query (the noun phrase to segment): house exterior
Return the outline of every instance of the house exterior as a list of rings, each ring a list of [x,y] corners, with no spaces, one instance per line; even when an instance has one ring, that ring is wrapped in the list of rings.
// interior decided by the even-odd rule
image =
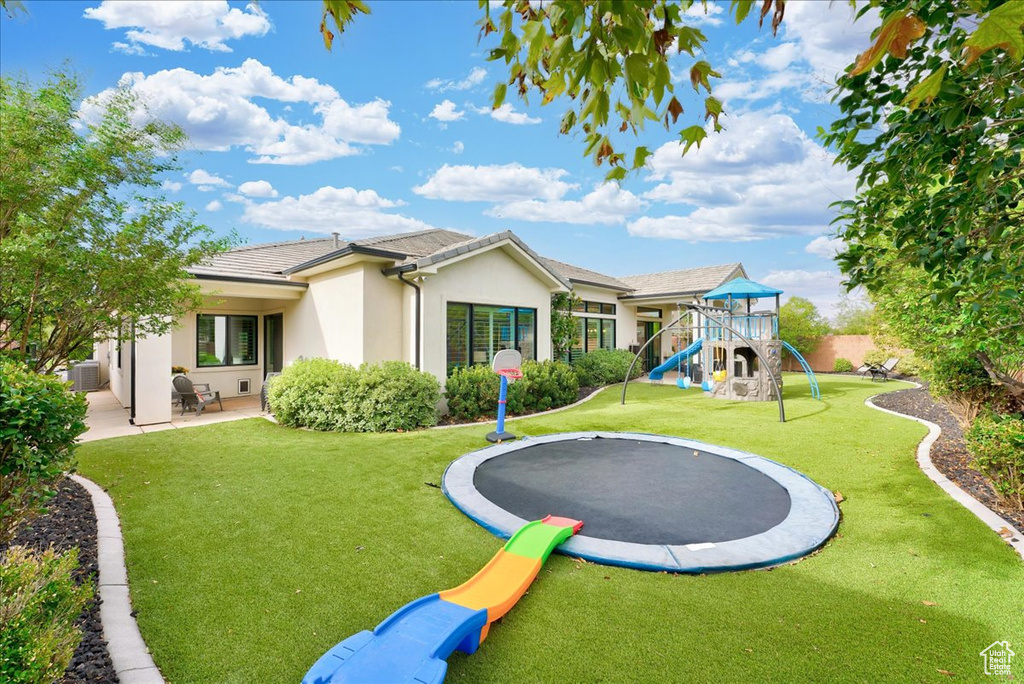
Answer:
[[[193,382],[208,383],[226,398],[258,393],[266,373],[278,371],[300,357],[324,357],[355,365],[388,360],[403,360],[444,380],[454,367],[488,362],[502,348],[517,348],[525,359],[551,359],[550,303],[553,293],[573,291],[584,301],[577,312],[582,340],[575,355],[601,348],[629,348],[640,344],[676,317],[681,301],[699,301],[702,294],[735,277],[746,275],[741,263],[616,278],[539,255],[510,230],[479,237],[446,230],[429,230],[357,240],[342,240],[340,236],[245,246],[221,254],[189,271],[207,299],[201,309],[185,314],[170,334],[123,344],[104,343],[97,354],[115,397],[132,412],[136,425],[170,421],[170,367],[186,367]],[[680,335],[663,335],[660,347],[649,352],[649,362],[659,361],[678,344]]]

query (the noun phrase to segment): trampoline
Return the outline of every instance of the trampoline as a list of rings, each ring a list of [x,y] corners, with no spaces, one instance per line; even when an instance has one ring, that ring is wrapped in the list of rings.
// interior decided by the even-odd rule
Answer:
[[[782,464],[748,453],[687,439],[635,433],[588,432],[555,434],[499,444],[467,454],[448,465],[441,489],[462,512],[493,533],[506,539],[526,522],[550,514],[584,520],[583,532],[559,547],[560,552],[599,563],[662,571],[701,573],[767,567],[789,562],[813,552],[829,539],[839,523],[839,512],[831,492]]]

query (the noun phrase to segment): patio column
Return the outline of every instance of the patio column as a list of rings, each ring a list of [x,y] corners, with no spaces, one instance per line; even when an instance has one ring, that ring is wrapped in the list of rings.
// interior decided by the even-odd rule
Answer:
[[[139,425],[146,425],[171,422],[171,368],[172,362],[171,347],[171,333],[156,337],[139,338],[135,343],[135,365],[134,369],[135,397],[134,424]]]

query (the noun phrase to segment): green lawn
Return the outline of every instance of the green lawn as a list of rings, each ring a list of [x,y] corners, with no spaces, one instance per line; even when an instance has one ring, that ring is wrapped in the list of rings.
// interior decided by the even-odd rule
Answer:
[[[448,682],[945,681],[985,680],[979,650],[1006,638],[1019,654],[1024,646],[1024,563],[983,524],[934,485],[915,465],[915,447],[926,431],[921,425],[869,409],[862,401],[874,393],[904,387],[836,376],[820,377],[823,402],[811,400],[803,376],[786,378],[787,424],[777,423],[777,404],[720,402],[670,386],[631,385],[629,405],[621,407],[614,387],[577,409],[509,424],[518,435],[593,429],[651,432],[679,435],[747,450],[794,467],[844,497],[839,533],[819,554],[777,569],[704,576],[670,575],[604,567],[553,555],[526,597],[493,630],[477,655],[451,657]],[[80,450],[80,472],[110,490],[122,519],[134,605],[144,637],[169,682],[296,682],[323,652],[345,637],[373,626],[411,599],[457,585],[477,572],[502,543],[458,512],[435,486],[450,460],[484,445],[485,426],[384,435],[341,435],[296,431],[254,419],[84,444]]]

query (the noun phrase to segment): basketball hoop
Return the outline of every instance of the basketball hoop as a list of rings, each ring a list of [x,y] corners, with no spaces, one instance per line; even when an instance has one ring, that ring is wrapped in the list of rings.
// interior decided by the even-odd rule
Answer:
[[[518,368],[503,368],[496,371],[498,375],[506,377],[511,382],[522,378],[523,376],[522,370]]]

